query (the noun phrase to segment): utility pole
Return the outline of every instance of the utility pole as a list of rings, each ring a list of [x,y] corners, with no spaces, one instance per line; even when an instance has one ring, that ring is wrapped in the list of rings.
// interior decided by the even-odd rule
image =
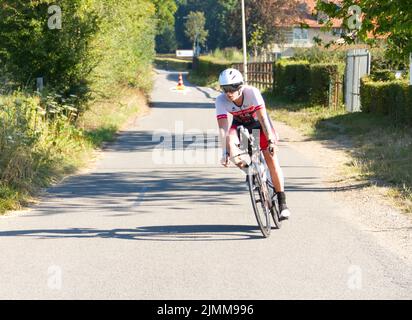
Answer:
[[[410,64],[409,68],[410,68],[409,76],[410,82],[409,80],[409,85],[412,86],[412,53],[410,53],[409,58],[409,63],[410,61],[409,66]]]
[[[244,76],[244,80],[246,84],[248,79],[247,74],[248,76],[247,67],[247,52],[246,33],[246,28],[245,9],[245,5],[244,0],[241,0],[242,10],[242,24],[243,44],[243,56]]]

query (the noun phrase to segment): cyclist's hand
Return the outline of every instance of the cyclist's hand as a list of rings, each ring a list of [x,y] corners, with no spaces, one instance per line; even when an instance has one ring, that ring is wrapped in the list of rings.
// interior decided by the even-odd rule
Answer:
[[[224,153],[222,156],[221,160],[221,164],[226,167],[228,167],[229,163],[229,155],[228,153]]]

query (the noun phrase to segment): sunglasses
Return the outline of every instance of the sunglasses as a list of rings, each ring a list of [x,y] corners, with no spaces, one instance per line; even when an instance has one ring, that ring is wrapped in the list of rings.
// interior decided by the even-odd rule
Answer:
[[[226,93],[232,93],[238,91],[242,85],[243,84],[233,84],[231,85],[225,85],[221,86],[221,89]]]

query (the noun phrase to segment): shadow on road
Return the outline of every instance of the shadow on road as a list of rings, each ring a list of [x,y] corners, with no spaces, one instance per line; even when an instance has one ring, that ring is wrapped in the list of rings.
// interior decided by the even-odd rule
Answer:
[[[239,193],[239,186],[244,185],[242,179],[237,177],[222,179],[219,171],[200,177],[198,171],[169,169],[171,170],[163,170],[132,172],[97,172],[68,178],[65,183],[51,188],[42,202],[33,208],[33,212],[25,216],[32,216],[53,215],[65,213],[80,212],[88,213],[93,212],[98,214],[103,213],[128,214],[132,215],[146,213],[145,208],[160,207],[167,209],[183,211],[184,207],[190,207],[196,212],[195,208],[200,204],[233,205],[233,200]]]
[[[152,226],[138,227],[134,229],[119,229],[105,230],[89,228],[57,229],[24,230],[0,232],[0,237],[30,237],[38,239],[75,238],[81,239],[86,238],[96,238],[151,241],[227,241],[240,240],[263,239],[257,226],[235,225],[173,225],[171,226]]]

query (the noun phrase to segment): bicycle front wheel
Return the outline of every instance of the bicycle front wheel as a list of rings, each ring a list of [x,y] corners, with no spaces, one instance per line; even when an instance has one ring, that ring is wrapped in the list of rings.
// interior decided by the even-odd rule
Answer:
[[[247,178],[248,186],[250,194],[252,205],[257,222],[260,229],[264,237],[266,238],[270,236],[271,227],[270,218],[270,210],[264,192],[260,179],[258,179],[257,175],[248,175]]]

